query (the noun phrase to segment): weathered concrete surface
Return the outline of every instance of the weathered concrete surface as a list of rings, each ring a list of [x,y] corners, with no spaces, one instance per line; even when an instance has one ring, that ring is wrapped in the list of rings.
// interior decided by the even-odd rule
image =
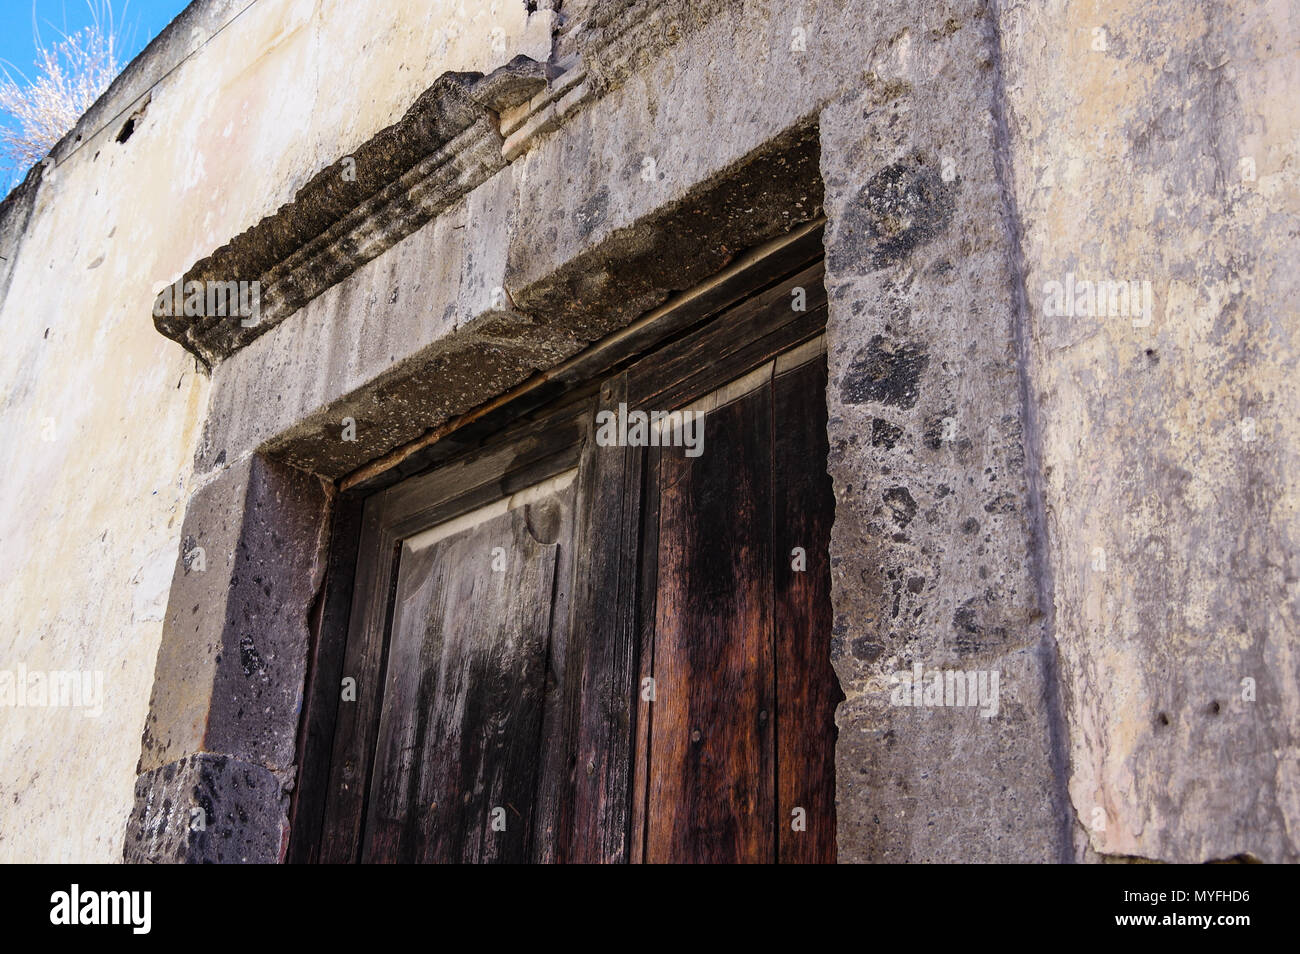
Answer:
[[[1043,460],[1071,755],[1070,791],[1081,836],[1094,852],[1189,862],[1243,855],[1271,861],[1300,860],[1300,672],[1296,596],[1300,578],[1296,480],[1300,456],[1296,302],[1300,299],[1300,112],[1300,25],[1293,3],[1002,3],[1001,29],[1032,328],[1033,399],[1043,420]],[[1150,281],[1154,306],[1149,316],[1067,317],[1045,313],[1044,284],[1077,278]]]
[[[827,246],[830,471],[838,500],[832,543],[835,618],[833,659],[847,698],[838,711],[837,796],[840,859],[847,861],[1060,861],[1068,850],[1058,751],[1059,712],[1053,703],[1052,666],[1034,573],[1012,290],[1016,274],[1000,205],[989,24],[972,8],[902,29],[872,60],[873,76],[862,91],[845,94],[821,114],[828,219]],[[976,708],[900,707],[895,672],[930,669],[998,672],[1000,698],[997,713],[986,718]],[[929,83],[946,90],[940,103],[921,94]]]
[[[170,584],[181,544],[181,513],[195,486],[191,467],[209,394],[190,357],[157,333],[148,317],[155,292],[212,250],[274,211],[327,164],[398,119],[438,74],[453,70],[488,72],[522,52],[545,60],[550,46],[550,11],[529,15],[523,3],[464,5],[446,0],[409,0],[397,5],[304,0],[256,4],[232,23],[244,0],[210,0],[192,5],[137,60],[56,150],[54,174],[36,172],[0,212],[0,315],[7,343],[0,357],[0,588],[0,669],[101,671],[106,699],[102,716],[88,719],[75,709],[0,708],[0,861],[120,861]],[[131,116],[134,130],[124,143],[116,141]]]
[[[474,191],[465,203],[365,266],[214,369],[214,396],[197,465],[201,470],[258,448],[310,471],[335,479],[555,364],[725,265],[735,254],[820,214],[816,128],[805,125],[753,151],[661,209],[652,207],[641,221],[573,250],[574,258],[549,274],[518,283],[539,228],[554,236],[557,225],[518,219],[529,179],[501,176]],[[604,222],[604,207],[591,201],[573,214],[586,217],[591,234]],[[277,381],[272,395],[264,387],[267,380]]]
[[[1013,247],[994,158],[993,25],[981,4],[933,9],[921,22],[908,4],[875,6],[870,50],[860,49],[861,4],[824,4],[805,23],[779,6],[716,10],[693,19],[668,3],[658,16],[692,24],[690,33],[659,32],[653,69],[627,75],[604,69],[598,43],[583,47],[590,71],[615,77],[605,95],[577,112],[454,210],[396,246],[216,368],[214,409],[198,466],[261,448],[309,469],[338,475],[620,326],[724,263],[729,255],[816,212],[822,195],[807,166],[806,131],[817,130],[830,226],[832,468],[840,501],[835,534],[837,665],[850,700],[840,709],[840,851],[844,860],[1061,860],[1070,849],[1060,719],[1051,681],[1054,650],[1045,640],[1025,475]],[[1002,695],[999,714],[891,707],[888,676],[918,660],[927,668],[999,669]],[[690,201],[713,182],[721,199],[695,208]],[[758,191],[727,190],[729,168],[740,183],[751,175]],[[761,176],[749,164],[764,153],[776,157]],[[670,218],[678,208],[693,212],[694,229]],[[497,283],[514,308],[492,307]],[[791,49],[795,25],[809,37],[803,49]],[[345,416],[357,424],[356,441],[343,440]],[[275,401],[262,399],[264,380],[276,380]]]

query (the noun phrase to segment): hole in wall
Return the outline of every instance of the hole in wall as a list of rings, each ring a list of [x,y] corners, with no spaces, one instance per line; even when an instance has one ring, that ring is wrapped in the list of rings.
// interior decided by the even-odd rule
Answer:
[[[151,95],[148,95],[136,110],[134,110],[121,128],[116,138],[116,142],[120,144],[126,142],[133,134],[136,128],[137,122],[144,116],[147,109],[151,102]]]

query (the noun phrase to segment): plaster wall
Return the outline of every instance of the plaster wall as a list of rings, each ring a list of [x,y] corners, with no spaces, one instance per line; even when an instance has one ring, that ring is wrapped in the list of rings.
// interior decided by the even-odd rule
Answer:
[[[1069,787],[1083,852],[1193,862],[1239,857],[1293,862],[1300,853],[1300,659],[1297,655],[1298,456],[1297,317],[1300,191],[1300,12],[1288,2],[1178,3],[1001,3],[999,19],[1030,325],[1031,403],[1041,424],[1042,456],[1035,469],[1044,489],[1071,763]],[[1049,306],[1046,285],[1076,279],[1148,282],[1150,314],[1062,315]]]
[[[315,0],[255,3],[209,0],[192,5],[148,47],[52,154],[53,163],[36,167],[0,211],[0,317],[8,341],[0,357],[0,591],[0,668],[102,672],[103,712],[93,719],[72,708],[0,708],[0,861],[119,861],[170,585],[179,562],[182,513],[196,485],[192,465],[210,389],[191,357],[158,334],[149,320],[154,293],[197,259],[284,204],[315,171],[400,117],[433,76],[449,70],[490,70],[521,51],[544,59],[551,49],[549,11],[529,15],[521,3],[461,4],[440,0],[404,0],[400,4]],[[132,116],[134,130],[124,142],[116,141]],[[209,562],[224,565],[227,554],[207,553]]]

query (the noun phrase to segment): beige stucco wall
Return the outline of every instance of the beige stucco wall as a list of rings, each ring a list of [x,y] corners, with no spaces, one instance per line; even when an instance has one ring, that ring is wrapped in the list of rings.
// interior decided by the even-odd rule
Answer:
[[[1297,652],[1299,387],[1300,129],[1300,17],[1294,2],[1034,2],[1003,3],[1000,23],[1031,326],[1031,395],[1041,427],[1045,497],[1071,764],[1069,787],[1085,851],[1191,862],[1247,855],[1268,860],[1294,859],[1300,840],[1300,656]],[[1154,300],[1150,317],[1064,317],[1046,313],[1044,284],[1076,278],[1150,281]]]
[[[166,600],[180,544],[180,519],[193,486],[191,465],[206,409],[208,384],[187,354],[156,332],[148,317],[154,293],[196,260],[286,202],[313,173],[398,118],[439,74],[448,70],[488,71],[522,52],[544,59],[550,48],[549,11],[527,15],[523,4],[405,0],[400,4],[364,4],[340,0],[288,0],[254,5],[232,21],[244,4],[218,1],[194,4],[142,55],[59,149],[54,173],[28,182],[3,222],[8,287],[0,312],[6,340],[0,359],[0,608],[0,669],[102,671],[105,704],[98,719],[74,709],[0,707],[0,861],[119,861]],[[126,143],[114,140],[148,90],[148,106]]]

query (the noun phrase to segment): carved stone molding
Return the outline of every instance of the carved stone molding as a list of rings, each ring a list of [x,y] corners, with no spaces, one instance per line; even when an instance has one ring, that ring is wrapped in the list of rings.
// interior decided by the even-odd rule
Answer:
[[[543,63],[522,55],[490,73],[450,72],[441,75],[398,121],[317,173],[290,202],[191,267],[177,283],[181,293],[192,283],[259,282],[258,305],[255,316],[156,314],[153,321],[159,332],[183,345],[208,370],[422,226],[524,153],[532,140],[554,129],[581,104],[604,94],[679,39],[729,8],[725,0],[617,0],[594,5],[575,31],[562,21],[550,61]]]
[[[399,121],[317,173],[290,202],[191,267],[179,285],[258,281],[261,289],[255,321],[216,315],[154,315],[156,329],[188,349],[208,369],[292,314],[298,308],[430,221],[455,201],[505,167],[507,159],[499,118],[503,110],[524,118],[524,126],[512,139],[510,159],[522,152],[523,141],[551,126],[526,120],[538,111],[553,119],[552,96],[571,92],[581,71],[573,60],[564,73],[521,55],[490,74],[448,73],[441,75]],[[554,94],[548,94],[547,72],[552,73]]]

